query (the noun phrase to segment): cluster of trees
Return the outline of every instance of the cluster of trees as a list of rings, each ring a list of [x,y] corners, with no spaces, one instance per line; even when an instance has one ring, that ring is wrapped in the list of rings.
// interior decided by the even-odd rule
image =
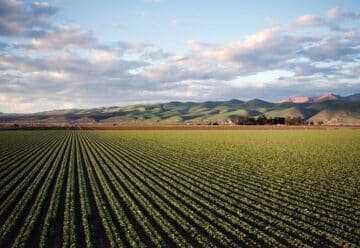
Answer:
[[[291,117],[266,117],[265,115],[261,115],[256,118],[254,117],[237,117],[232,119],[232,122],[238,125],[279,125],[277,124],[284,125],[312,125],[315,123],[311,122],[306,122],[303,118],[299,116]]]

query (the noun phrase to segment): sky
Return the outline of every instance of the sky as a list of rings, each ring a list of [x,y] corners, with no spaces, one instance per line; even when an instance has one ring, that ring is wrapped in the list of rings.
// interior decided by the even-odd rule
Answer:
[[[360,93],[360,1],[334,0],[273,1],[201,0],[149,0],[95,1],[76,0],[32,1],[0,0],[0,112],[13,113],[27,113],[66,108],[83,108],[174,101],[197,101],[238,99],[247,100],[258,98],[270,101],[276,101],[286,97],[304,95],[315,96],[330,92],[342,95]]]

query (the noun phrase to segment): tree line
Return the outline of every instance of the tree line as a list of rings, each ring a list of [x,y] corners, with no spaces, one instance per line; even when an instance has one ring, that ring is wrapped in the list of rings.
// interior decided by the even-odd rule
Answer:
[[[265,115],[261,115],[257,117],[245,117],[239,116],[241,117],[232,118],[231,120],[234,124],[241,125],[313,125],[315,124],[311,121],[305,121],[305,119],[300,116],[286,117],[266,117]],[[320,124],[322,123],[317,123]]]

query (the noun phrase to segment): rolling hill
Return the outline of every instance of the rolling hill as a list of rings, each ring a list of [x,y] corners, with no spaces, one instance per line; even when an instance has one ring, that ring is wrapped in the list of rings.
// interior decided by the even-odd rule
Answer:
[[[30,114],[4,114],[0,115],[0,125],[89,125],[100,124],[106,125],[137,124],[141,125],[166,124],[207,124],[215,122],[219,124],[230,124],[232,119],[240,117],[257,117],[261,115],[268,117],[295,117],[299,116],[306,120],[311,121],[315,123],[322,122],[326,124],[360,124],[360,103],[359,94],[343,97],[332,94],[327,94],[320,97],[306,97],[314,100],[303,102],[283,101],[276,103],[269,102],[258,99],[247,101],[236,100],[222,101],[190,102],[182,102],[176,101],[164,103],[146,104],[139,104],[120,107],[116,106],[87,109],[77,109],[55,110]]]

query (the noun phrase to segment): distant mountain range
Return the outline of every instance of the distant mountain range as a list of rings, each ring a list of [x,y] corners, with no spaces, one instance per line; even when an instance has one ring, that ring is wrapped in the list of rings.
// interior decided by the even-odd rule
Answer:
[[[0,125],[4,126],[9,125],[53,125],[57,126],[62,125],[127,125],[136,124],[140,125],[147,124],[151,125],[156,124],[207,124],[216,122],[220,124],[230,124],[232,119],[240,117],[256,117],[263,115],[270,117],[292,117],[299,116],[308,121],[312,121],[315,123],[323,122],[325,124],[339,124],[360,125],[360,94],[356,94],[348,96],[340,96],[328,93],[319,97],[309,97],[305,96],[288,98],[275,103],[265,101],[258,99],[247,101],[236,100],[222,101],[190,102],[183,102],[175,101],[166,103],[146,104],[139,104],[120,107],[116,106],[88,109],[69,109],[48,111],[31,114],[0,114]]]
[[[316,102],[320,102],[332,100],[336,100],[355,101],[360,101],[360,94],[355,94],[348,96],[343,97],[332,93],[327,93],[325,94],[317,97],[301,96],[290,97],[282,100],[278,101],[278,103],[283,103],[287,102],[296,103],[303,103]]]

